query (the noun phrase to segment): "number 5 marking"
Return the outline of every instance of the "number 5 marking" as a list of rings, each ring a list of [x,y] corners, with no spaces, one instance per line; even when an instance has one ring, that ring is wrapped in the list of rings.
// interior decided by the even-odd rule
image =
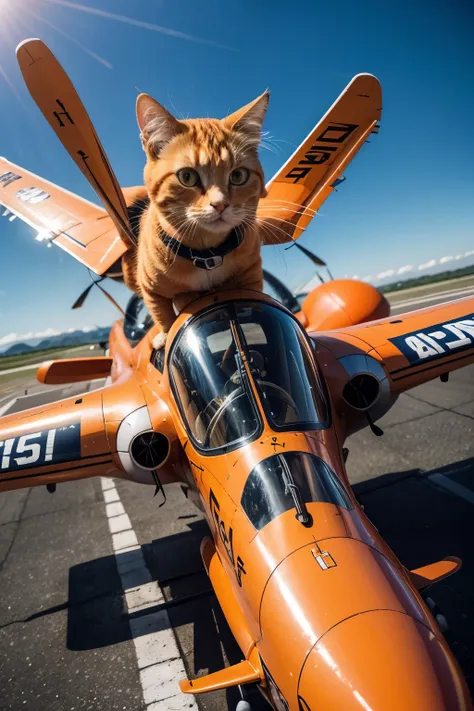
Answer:
[[[29,456],[19,457],[15,457],[15,463],[19,466],[36,463],[40,458],[41,454],[41,445],[38,443],[28,443],[29,440],[41,437],[41,432],[38,432],[27,435],[21,436],[18,441],[16,448],[16,452],[17,454],[29,452]]]

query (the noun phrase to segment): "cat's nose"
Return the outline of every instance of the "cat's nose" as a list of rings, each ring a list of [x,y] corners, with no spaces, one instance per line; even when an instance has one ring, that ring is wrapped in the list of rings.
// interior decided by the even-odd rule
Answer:
[[[220,200],[215,202],[211,202],[211,206],[219,213],[222,214],[224,210],[225,210],[229,203],[224,200]]]

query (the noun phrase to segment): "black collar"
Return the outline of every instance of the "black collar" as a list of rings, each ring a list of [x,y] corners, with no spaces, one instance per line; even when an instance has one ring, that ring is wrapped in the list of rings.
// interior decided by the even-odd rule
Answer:
[[[223,264],[223,257],[230,253],[242,244],[244,237],[244,233],[241,226],[236,226],[230,233],[224,241],[216,247],[209,249],[200,250],[191,248],[183,244],[178,240],[165,233],[160,231],[160,236],[163,243],[172,251],[179,256],[192,261],[195,267],[208,270],[215,269]]]

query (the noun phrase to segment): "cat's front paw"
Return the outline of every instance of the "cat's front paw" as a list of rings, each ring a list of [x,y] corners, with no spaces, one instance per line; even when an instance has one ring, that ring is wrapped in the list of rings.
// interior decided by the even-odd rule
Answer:
[[[152,345],[155,350],[161,350],[165,345],[167,337],[167,333],[163,332],[160,332],[152,341]]]

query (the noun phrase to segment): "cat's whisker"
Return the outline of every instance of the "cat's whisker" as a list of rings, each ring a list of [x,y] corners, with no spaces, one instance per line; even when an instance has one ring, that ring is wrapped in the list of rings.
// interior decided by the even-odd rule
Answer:
[[[261,229],[263,233],[269,235],[273,241],[274,239],[279,240],[278,236],[274,237],[272,230],[272,227],[268,225],[264,222],[260,220],[258,220],[259,225],[259,229]]]
[[[189,131],[183,133],[174,117],[152,98],[141,96],[137,111],[141,134],[147,156],[147,187],[152,199],[141,215],[136,209],[130,223],[140,238],[137,252],[139,263],[137,283],[145,298],[154,321],[166,335],[174,319],[172,300],[179,292],[217,288],[226,283],[240,284],[243,276],[254,277],[257,284],[261,281],[260,248],[263,234],[273,235],[273,242],[289,240],[282,227],[285,222],[274,216],[275,225],[256,217],[261,184],[256,180],[248,184],[248,191],[232,191],[229,223],[210,223],[214,219],[213,192],[208,186],[202,193],[183,190],[178,182],[186,189],[187,178],[179,170],[176,176],[162,168],[162,151],[166,145],[175,160],[184,160],[184,153],[191,146],[194,154],[197,150],[199,165],[191,165],[188,171],[199,172],[202,185],[218,187],[224,193],[228,193],[228,180],[226,176],[219,177],[221,164],[235,160],[228,170],[240,165],[237,161],[249,162],[254,169],[261,169],[258,159],[259,147],[274,153],[279,148],[269,133],[261,131],[264,110],[258,118],[243,119],[230,132],[225,122],[220,132],[216,119],[207,123],[205,118],[194,122]],[[192,256],[191,247],[196,253],[207,248],[208,255],[220,253],[218,249],[208,247],[225,239],[235,225],[241,225],[247,239],[246,249],[239,249],[235,259],[226,258],[223,266],[214,272],[199,270],[200,262],[189,260],[186,267],[183,252],[172,248],[164,237],[163,228],[180,243],[188,247],[187,257]],[[169,144],[171,138],[181,131],[185,140],[174,146]],[[249,195],[247,208],[238,204],[244,195]],[[274,211],[286,217],[280,204]]]
[[[166,267],[165,269],[162,274],[166,274],[173,265],[177,257],[177,253],[167,249],[165,259]],[[180,236],[181,240],[185,239],[189,221],[186,217],[182,217],[181,221],[177,222],[176,227],[177,234],[181,232],[184,225],[184,232]]]
[[[318,212],[312,208],[308,206],[297,203],[285,202],[283,201],[279,202],[275,201],[273,202],[265,200],[259,204],[259,209],[280,208],[290,209],[294,211],[298,211],[303,209],[316,213]]]
[[[267,228],[267,232],[273,237],[273,231],[275,230],[283,235],[284,238],[278,236],[280,235],[275,235],[275,237],[280,243],[284,243],[290,241],[291,241],[291,236],[284,230],[276,225],[274,225],[265,220],[261,218],[257,218],[257,222],[261,225],[263,225]],[[293,223],[288,223],[291,224],[293,227]]]
[[[288,225],[293,228],[295,228],[295,226],[294,222],[293,222],[279,218],[277,218],[278,222],[278,224],[282,224]],[[271,225],[274,229],[278,229],[283,232],[289,236],[285,230],[277,225],[277,224],[274,224],[268,220],[264,221],[267,225]],[[259,218],[260,221],[264,218]]]
[[[287,220],[278,214],[279,213],[287,214],[287,210],[283,208],[275,208],[270,210],[267,212],[262,211],[264,210],[259,210],[259,214],[263,214],[263,217],[270,218],[274,216],[278,221],[287,222]],[[312,212],[302,211],[293,213],[293,216],[296,217],[306,216],[312,219],[315,216],[310,213]]]
[[[276,240],[274,235],[268,226],[261,224],[259,227],[263,234],[269,235],[270,239],[269,245],[275,245],[275,246],[280,244],[282,243],[278,241],[277,237]]]
[[[320,215],[319,213],[312,210],[312,209],[304,207],[300,207],[300,209],[296,209],[296,207],[280,206],[263,206],[259,208],[259,212],[272,213],[283,212],[287,212],[293,216],[305,214],[313,218]]]
[[[292,210],[293,208],[304,209],[308,211],[308,212],[312,212],[316,215],[318,211],[313,209],[308,206],[302,205],[299,203],[283,200],[265,200],[260,206],[259,204],[259,209],[267,208],[272,207],[279,207],[290,206]]]
[[[262,141],[260,144],[260,147],[273,153],[274,153],[276,156],[277,152],[272,146],[272,145]]]

